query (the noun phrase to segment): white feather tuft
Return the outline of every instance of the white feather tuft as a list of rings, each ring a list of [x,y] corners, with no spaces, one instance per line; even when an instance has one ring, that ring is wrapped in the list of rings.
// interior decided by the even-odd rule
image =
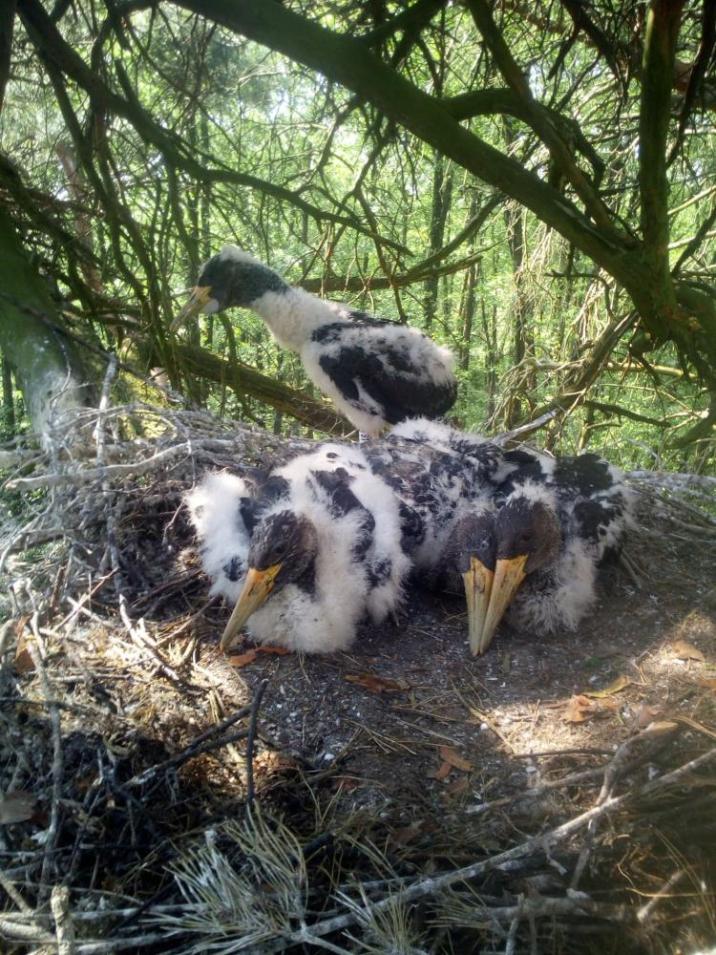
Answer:
[[[201,544],[200,551],[203,569],[212,580],[211,595],[221,594],[233,602],[238,598],[246,572],[246,562],[250,541],[250,536],[241,518],[239,504],[242,497],[250,496],[250,492],[245,482],[240,478],[227,472],[208,473],[198,485],[186,494],[185,499],[193,526]],[[237,580],[231,580],[237,574],[226,571],[233,557],[239,562],[234,568],[240,573]]]
[[[219,260],[228,260],[260,266],[264,268],[269,268],[253,256],[236,245],[228,243],[223,246],[218,256]]]

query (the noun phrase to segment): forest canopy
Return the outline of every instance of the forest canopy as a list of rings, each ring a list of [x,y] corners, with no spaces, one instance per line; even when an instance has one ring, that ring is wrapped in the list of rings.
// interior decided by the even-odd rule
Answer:
[[[42,425],[49,373],[66,402],[96,402],[110,353],[118,355],[123,396],[183,401],[285,433],[349,430],[309,383],[296,357],[278,349],[260,320],[244,309],[209,317],[180,337],[167,331],[205,259],[227,242],[235,242],[307,290],[422,329],[456,353],[461,389],[452,417],[464,427],[495,431],[545,419],[539,443],[566,450],[593,448],[628,466],[713,472],[716,393],[714,62],[716,11],[709,2],[505,2],[433,0],[319,3],[215,0],[176,3],[20,0],[3,5],[0,33],[0,346],[3,377],[2,437]]]

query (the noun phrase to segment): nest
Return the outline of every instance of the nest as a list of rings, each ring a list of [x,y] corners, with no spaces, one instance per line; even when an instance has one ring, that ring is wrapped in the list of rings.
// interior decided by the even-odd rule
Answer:
[[[0,657],[0,936],[7,951],[275,952],[284,950],[350,952],[693,952],[707,947],[716,923],[713,883],[714,693],[716,523],[712,511],[714,478],[641,472],[632,476],[640,495],[640,519],[627,566],[581,632],[536,644],[526,635],[509,635],[481,662],[466,658],[461,607],[415,592],[397,629],[365,627],[353,653],[307,659],[251,649],[226,659],[215,644],[227,611],[207,597],[181,498],[206,468],[270,467],[308,446],[201,414],[131,406],[79,413],[55,433],[73,436],[42,453],[28,440],[0,453],[8,474],[0,564],[4,577]]]

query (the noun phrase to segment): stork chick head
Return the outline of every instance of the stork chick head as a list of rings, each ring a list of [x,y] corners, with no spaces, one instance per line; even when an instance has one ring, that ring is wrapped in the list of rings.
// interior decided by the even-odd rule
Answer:
[[[256,527],[253,534],[248,556],[248,571],[244,585],[221,639],[221,648],[225,649],[250,616],[263,605],[272,593],[290,583],[296,583],[307,577],[310,573],[318,553],[318,536],[314,525],[307,517],[287,509],[266,516]]]
[[[448,565],[462,574],[467,604],[470,649],[474,656],[483,654],[489,646],[499,624],[525,577],[549,564],[558,555],[561,539],[560,524],[554,509],[547,497],[517,492],[497,511],[484,511],[467,514],[458,523],[446,553]]]
[[[171,323],[170,330],[175,331],[198,313],[212,314],[233,306],[249,307],[267,292],[282,292],[288,287],[277,273],[234,245],[225,245],[219,253],[213,256],[203,265],[198,279],[188,301]]]

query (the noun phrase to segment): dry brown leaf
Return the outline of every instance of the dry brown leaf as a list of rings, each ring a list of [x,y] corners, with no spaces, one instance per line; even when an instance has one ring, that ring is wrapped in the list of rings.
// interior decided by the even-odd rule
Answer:
[[[342,793],[350,792],[361,787],[363,784],[361,780],[355,777],[345,776],[337,776],[333,778],[333,785]]]
[[[291,653],[290,649],[280,646],[259,646],[250,649],[241,654],[231,656],[227,659],[230,665],[239,668],[244,667],[254,662],[259,654],[270,655],[285,655]]]
[[[595,715],[596,707],[589,698],[584,695],[575,695],[569,700],[563,717],[566,722],[579,723],[584,722],[591,718]]]
[[[405,687],[398,682],[369,673],[361,673],[359,674],[346,674],[344,678],[347,682],[361,686],[371,692],[378,693],[401,692]]]
[[[704,677],[699,677],[696,681],[699,686],[709,689],[716,690],[716,678]]]
[[[451,773],[453,768],[451,764],[447,761],[443,761],[439,767],[431,774],[434,779],[442,781],[447,778]]]
[[[423,825],[422,820],[418,820],[405,827],[397,828],[392,834],[392,841],[400,845],[406,845],[422,832]]]
[[[15,656],[13,663],[16,674],[22,674],[34,671],[35,667],[29,648],[29,640],[34,638],[24,635],[23,628],[18,626],[18,638]]]
[[[671,644],[671,649],[678,658],[684,660],[693,660],[701,662],[705,662],[705,656],[703,652],[685,640],[678,640]]]
[[[251,663],[254,662],[257,656],[257,650],[253,648],[241,654],[228,657],[228,662],[231,666],[239,668],[246,666]]]
[[[472,763],[460,755],[458,751],[448,746],[443,745],[439,749],[439,753],[443,761],[453,767],[462,771],[467,772],[472,771],[474,767]]]
[[[660,707],[648,705],[643,702],[635,711],[632,722],[632,728],[636,730],[641,730],[652,724],[663,712]]]
[[[13,629],[18,642],[22,636],[26,626],[31,619],[31,615],[26,614],[16,618],[13,622]]]
[[[627,676],[623,674],[614,679],[606,688],[595,690],[585,690],[583,695],[587,697],[599,699],[608,697],[617,693],[631,685],[633,681]]]
[[[466,776],[460,776],[444,788],[444,796],[453,797],[460,795],[468,790],[470,784]]]
[[[0,797],[0,825],[7,825],[27,821],[34,815],[35,809],[35,799],[32,794],[24,791],[19,790]]]

